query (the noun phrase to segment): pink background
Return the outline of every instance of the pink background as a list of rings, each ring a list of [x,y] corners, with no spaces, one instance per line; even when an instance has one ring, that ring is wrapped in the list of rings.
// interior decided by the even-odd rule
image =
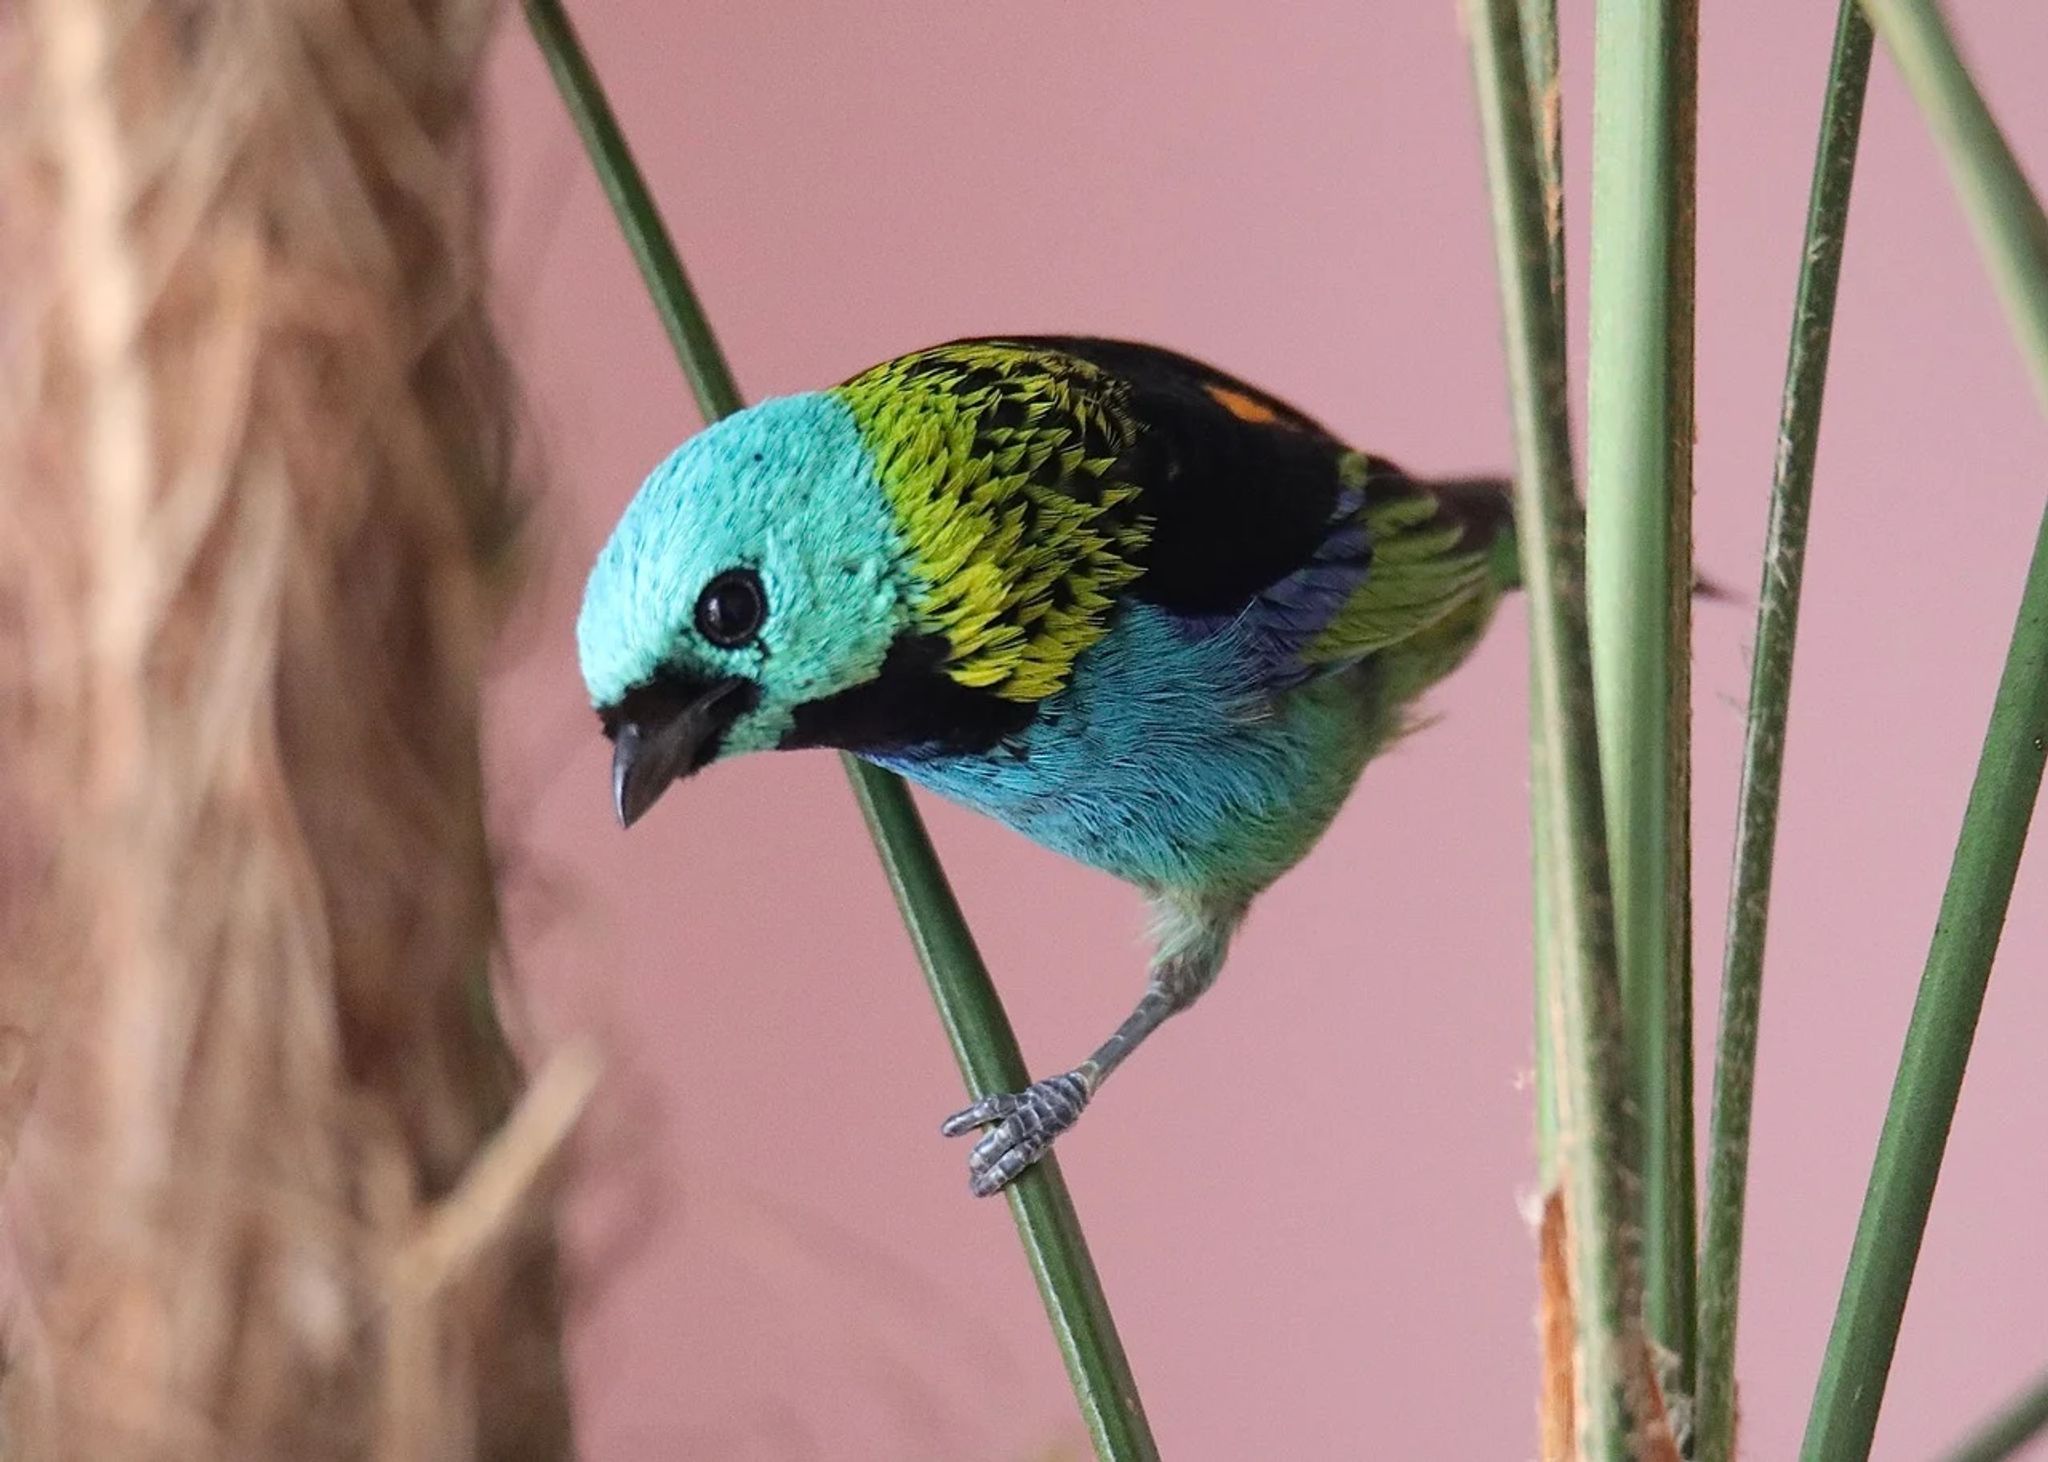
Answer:
[[[825,754],[761,758],[713,770],[626,837],[610,822],[603,746],[580,699],[570,632],[584,567],[643,471],[698,424],[631,265],[524,34],[508,24],[495,79],[501,299],[538,426],[544,590],[511,637],[495,699],[497,779],[519,954],[548,1030],[596,1029],[612,1046],[615,1077],[593,1122],[577,1229],[583,1259],[575,1356],[588,1458],[1024,1459],[1079,1455],[1082,1435],[1004,1206],[968,1199],[961,1148],[935,1135],[961,1087],[838,768]],[[788,4],[613,2],[575,7],[749,393],[813,388],[901,350],[967,332],[1068,329],[1146,337],[1212,357],[1418,469],[1489,469],[1510,461],[1496,301],[1468,69],[1452,4]],[[1061,1151],[1162,1445],[1172,1459],[1521,1458],[1534,1450],[1523,615],[1517,606],[1436,703],[1442,723],[1372,770],[1326,843],[1259,906],[1216,993],[1123,1073]],[[1790,1457],[1796,1443],[2042,497],[2048,436],[1934,151],[1888,62],[1873,79],[1824,442],[1766,1002],[1743,1339],[1747,1456]],[[1797,252],[1833,5],[1721,0],[1703,37],[1698,538],[1707,570],[1753,593]],[[1923,1458],[2048,1361],[2044,1030],[2048,1030],[2048,859],[2024,868],[1899,1353],[1877,1452]],[[1136,896],[955,809],[927,803],[935,833],[1039,1073],[1073,1062],[1123,1013],[1142,976]],[[1700,1004],[1711,1034],[1752,611],[1702,608],[1696,675]],[[1951,5],[2006,128],[2048,182],[2048,7],[1979,0]],[[1588,7],[1571,5],[1569,147],[1584,160]],[[1572,192],[1583,264],[1584,172]]]

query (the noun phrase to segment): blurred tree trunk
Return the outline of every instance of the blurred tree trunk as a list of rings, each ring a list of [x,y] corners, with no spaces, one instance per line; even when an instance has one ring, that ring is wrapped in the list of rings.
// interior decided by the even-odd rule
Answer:
[[[8,1155],[16,1292],[5,1341],[10,1458],[546,1458],[570,1453],[551,1231],[532,1182],[565,1130],[582,1088],[553,1083],[553,1112],[499,1137],[519,1084],[486,984],[495,925],[477,742],[482,657],[510,589],[514,532],[508,392],[484,308],[476,83],[493,6],[484,0],[25,0],[4,34],[6,315],[0,319],[0,1047],[0,1154]]]

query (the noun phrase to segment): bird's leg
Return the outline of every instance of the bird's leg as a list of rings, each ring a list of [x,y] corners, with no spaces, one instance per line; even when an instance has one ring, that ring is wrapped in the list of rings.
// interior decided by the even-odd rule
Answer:
[[[1144,994],[1117,1028],[1078,1068],[1034,1083],[1020,1092],[991,1094],[945,1120],[942,1135],[955,1136],[987,1127],[969,1154],[970,1186],[977,1197],[997,1193],[1049,1150],[1055,1138],[1074,1124],[1102,1082],[1169,1018],[1193,1003],[1214,981],[1243,906],[1163,894],[1154,899],[1158,918],[1158,943]]]

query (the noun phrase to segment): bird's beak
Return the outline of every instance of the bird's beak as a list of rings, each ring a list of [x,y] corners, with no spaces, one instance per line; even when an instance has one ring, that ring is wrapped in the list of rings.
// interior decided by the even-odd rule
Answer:
[[[696,771],[713,758],[726,731],[752,702],[750,681],[729,677],[704,686],[687,689],[663,685],[633,694],[621,706],[614,730],[613,793],[616,813],[622,826],[629,827],[651,807],[671,783]]]

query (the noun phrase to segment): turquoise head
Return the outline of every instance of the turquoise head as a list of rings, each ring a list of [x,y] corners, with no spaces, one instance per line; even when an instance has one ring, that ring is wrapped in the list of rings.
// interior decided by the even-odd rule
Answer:
[[[716,423],[684,444],[652,472],[624,513],[589,575],[577,628],[581,670],[590,699],[614,745],[613,786],[618,816],[630,825],[668,786],[720,757],[794,743],[805,711],[878,677],[912,611],[904,544],[854,416],[834,392],[771,399]]]

